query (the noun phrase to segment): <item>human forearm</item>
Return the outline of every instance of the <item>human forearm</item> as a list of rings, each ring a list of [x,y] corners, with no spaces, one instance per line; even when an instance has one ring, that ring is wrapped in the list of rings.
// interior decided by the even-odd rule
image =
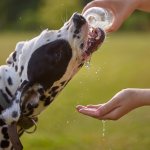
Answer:
[[[131,89],[132,93],[134,93],[134,99],[136,99],[139,106],[141,106],[150,105],[150,89]]]
[[[148,12],[150,12],[150,0],[138,0],[140,1],[139,4],[138,8],[136,9]]]

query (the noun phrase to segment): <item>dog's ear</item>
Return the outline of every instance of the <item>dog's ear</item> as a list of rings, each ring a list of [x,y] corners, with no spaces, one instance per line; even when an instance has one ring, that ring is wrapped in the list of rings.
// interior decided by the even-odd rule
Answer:
[[[29,81],[33,83],[39,83],[46,88],[46,87],[50,86],[56,81],[60,79],[65,73],[67,69],[67,67],[72,57],[72,50],[68,42],[64,40],[56,40],[54,41],[42,46],[35,51],[31,56],[28,64],[27,73]]]
[[[22,42],[18,42],[16,46],[15,51],[10,54],[6,61],[7,64],[11,64],[18,61],[19,56],[22,54],[22,50],[24,46],[25,42],[23,40]]]

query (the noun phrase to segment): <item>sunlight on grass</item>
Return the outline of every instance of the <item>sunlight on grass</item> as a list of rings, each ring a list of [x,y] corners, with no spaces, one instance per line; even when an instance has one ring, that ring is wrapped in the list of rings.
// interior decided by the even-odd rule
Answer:
[[[46,111],[41,114],[39,118],[38,130],[35,134],[31,135],[26,134],[21,138],[24,145],[25,149],[40,150],[59,150],[57,149],[66,150],[80,150],[78,149],[87,150],[139,150],[148,150],[150,145],[149,134],[150,119],[149,108],[147,107],[140,108],[130,113],[126,116],[118,121],[106,121],[106,131],[104,140],[102,136],[102,122],[97,120],[83,116],[76,112],[75,107],[78,104],[94,104],[103,103],[109,100],[115,93],[124,88],[132,87],[145,88],[150,88],[150,70],[149,72],[150,64],[150,33],[117,33],[119,34],[109,35],[102,47],[93,55],[90,69],[83,68],[72,80]],[[26,40],[31,38],[38,34],[22,33],[23,34],[17,33],[2,33],[0,36],[0,63],[3,64],[9,53],[14,49],[17,42],[21,40]]]

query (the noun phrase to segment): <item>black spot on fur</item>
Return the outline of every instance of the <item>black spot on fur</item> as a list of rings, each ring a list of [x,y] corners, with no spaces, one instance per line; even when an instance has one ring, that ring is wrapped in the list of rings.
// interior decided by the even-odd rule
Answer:
[[[4,109],[0,104],[0,115]],[[1,127],[1,122],[0,125]]]
[[[16,64],[15,69],[16,73],[18,70],[18,66]]]
[[[59,88],[59,86],[56,86],[52,87],[51,91],[54,92]]]
[[[47,97],[44,103],[44,106],[48,106],[52,101],[51,101],[50,97]]]
[[[6,87],[5,88],[5,89],[8,95],[11,97],[13,96],[9,89]]]
[[[65,29],[68,30],[69,30],[69,26]]]
[[[0,120],[0,126],[6,125],[5,124],[5,123],[1,118]]]
[[[10,76],[7,80],[8,83],[11,87],[13,84],[13,83],[11,78]]]
[[[41,95],[40,98],[41,101],[44,101],[46,97],[45,95]]]
[[[54,97],[56,96],[58,92],[52,92],[51,96]]]
[[[61,37],[61,34],[58,34],[57,37]]]
[[[76,34],[73,34],[73,38],[76,38],[77,37]]]
[[[17,99],[16,102],[17,103],[21,102]]]
[[[9,137],[7,127],[3,127],[1,133],[2,131],[2,135],[3,134],[5,139],[9,139]]]
[[[44,93],[44,92],[43,88],[39,88],[38,91],[39,94],[43,95]]]
[[[84,48],[84,44],[83,42],[80,46],[81,50],[82,49]]]
[[[2,140],[0,144],[1,148],[5,148],[9,147],[9,141],[7,140]]]
[[[20,76],[21,76],[24,69],[24,66],[21,66],[20,70],[21,68],[19,75]]]
[[[25,85],[29,82],[26,80],[24,80],[22,84],[23,87]]]
[[[80,68],[85,64],[82,63],[77,67]]]
[[[31,110],[35,107],[33,105],[29,103],[27,106],[28,110]]]
[[[77,13],[75,13],[73,17],[73,21],[75,26],[77,30],[80,30],[81,28],[86,22],[85,18],[81,15]]]
[[[42,46],[39,48],[33,53],[32,54],[28,64],[27,73],[28,77],[30,82],[35,83],[40,83],[42,86],[43,84],[44,89],[46,89],[52,86],[54,82],[58,80],[63,76],[66,71],[68,65],[72,56],[72,50],[69,44],[66,40],[60,39],[61,40],[56,40],[52,42]]]
[[[7,64],[12,64],[12,62],[11,61],[7,61]]]
[[[73,38],[77,38],[80,39],[80,36],[79,36],[75,34],[73,34]]]
[[[0,91],[1,93],[5,99],[7,103],[10,103],[10,101],[7,95],[8,94],[5,94],[1,89]]]
[[[13,111],[12,114],[13,119],[14,118],[18,117],[18,112],[17,111]]]
[[[16,62],[17,60],[16,61],[16,56],[17,52],[15,51],[12,56],[14,61]]]
[[[65,81],[64,81],[60,83],[62,87],[66,82],[67,81]]]
[[[26,86],[29,82],[26,80],[24,80],[21,85],[20,88],[21,90],[24,86],[25,88],[25,84]]]
[[[78,29],[77,28],[74,32],[74,34],[79,34],[80,30]]]
[[[77,36],[78,39],[80,39],[80,36]]]

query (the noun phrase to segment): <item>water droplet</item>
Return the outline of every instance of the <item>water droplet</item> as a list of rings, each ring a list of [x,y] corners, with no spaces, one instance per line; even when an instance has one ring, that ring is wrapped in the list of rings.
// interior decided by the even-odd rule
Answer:
[[[79,84],[82,84],[84,82],[80,81]]]
[[[90,61],[86,61],[85,63],[85,67],[88,69],[90,69]]]
[[[102,131],[102,136],[105,137],[106,125],[106,121],[104,120],[102,120],[102,126],[103,124]]]

